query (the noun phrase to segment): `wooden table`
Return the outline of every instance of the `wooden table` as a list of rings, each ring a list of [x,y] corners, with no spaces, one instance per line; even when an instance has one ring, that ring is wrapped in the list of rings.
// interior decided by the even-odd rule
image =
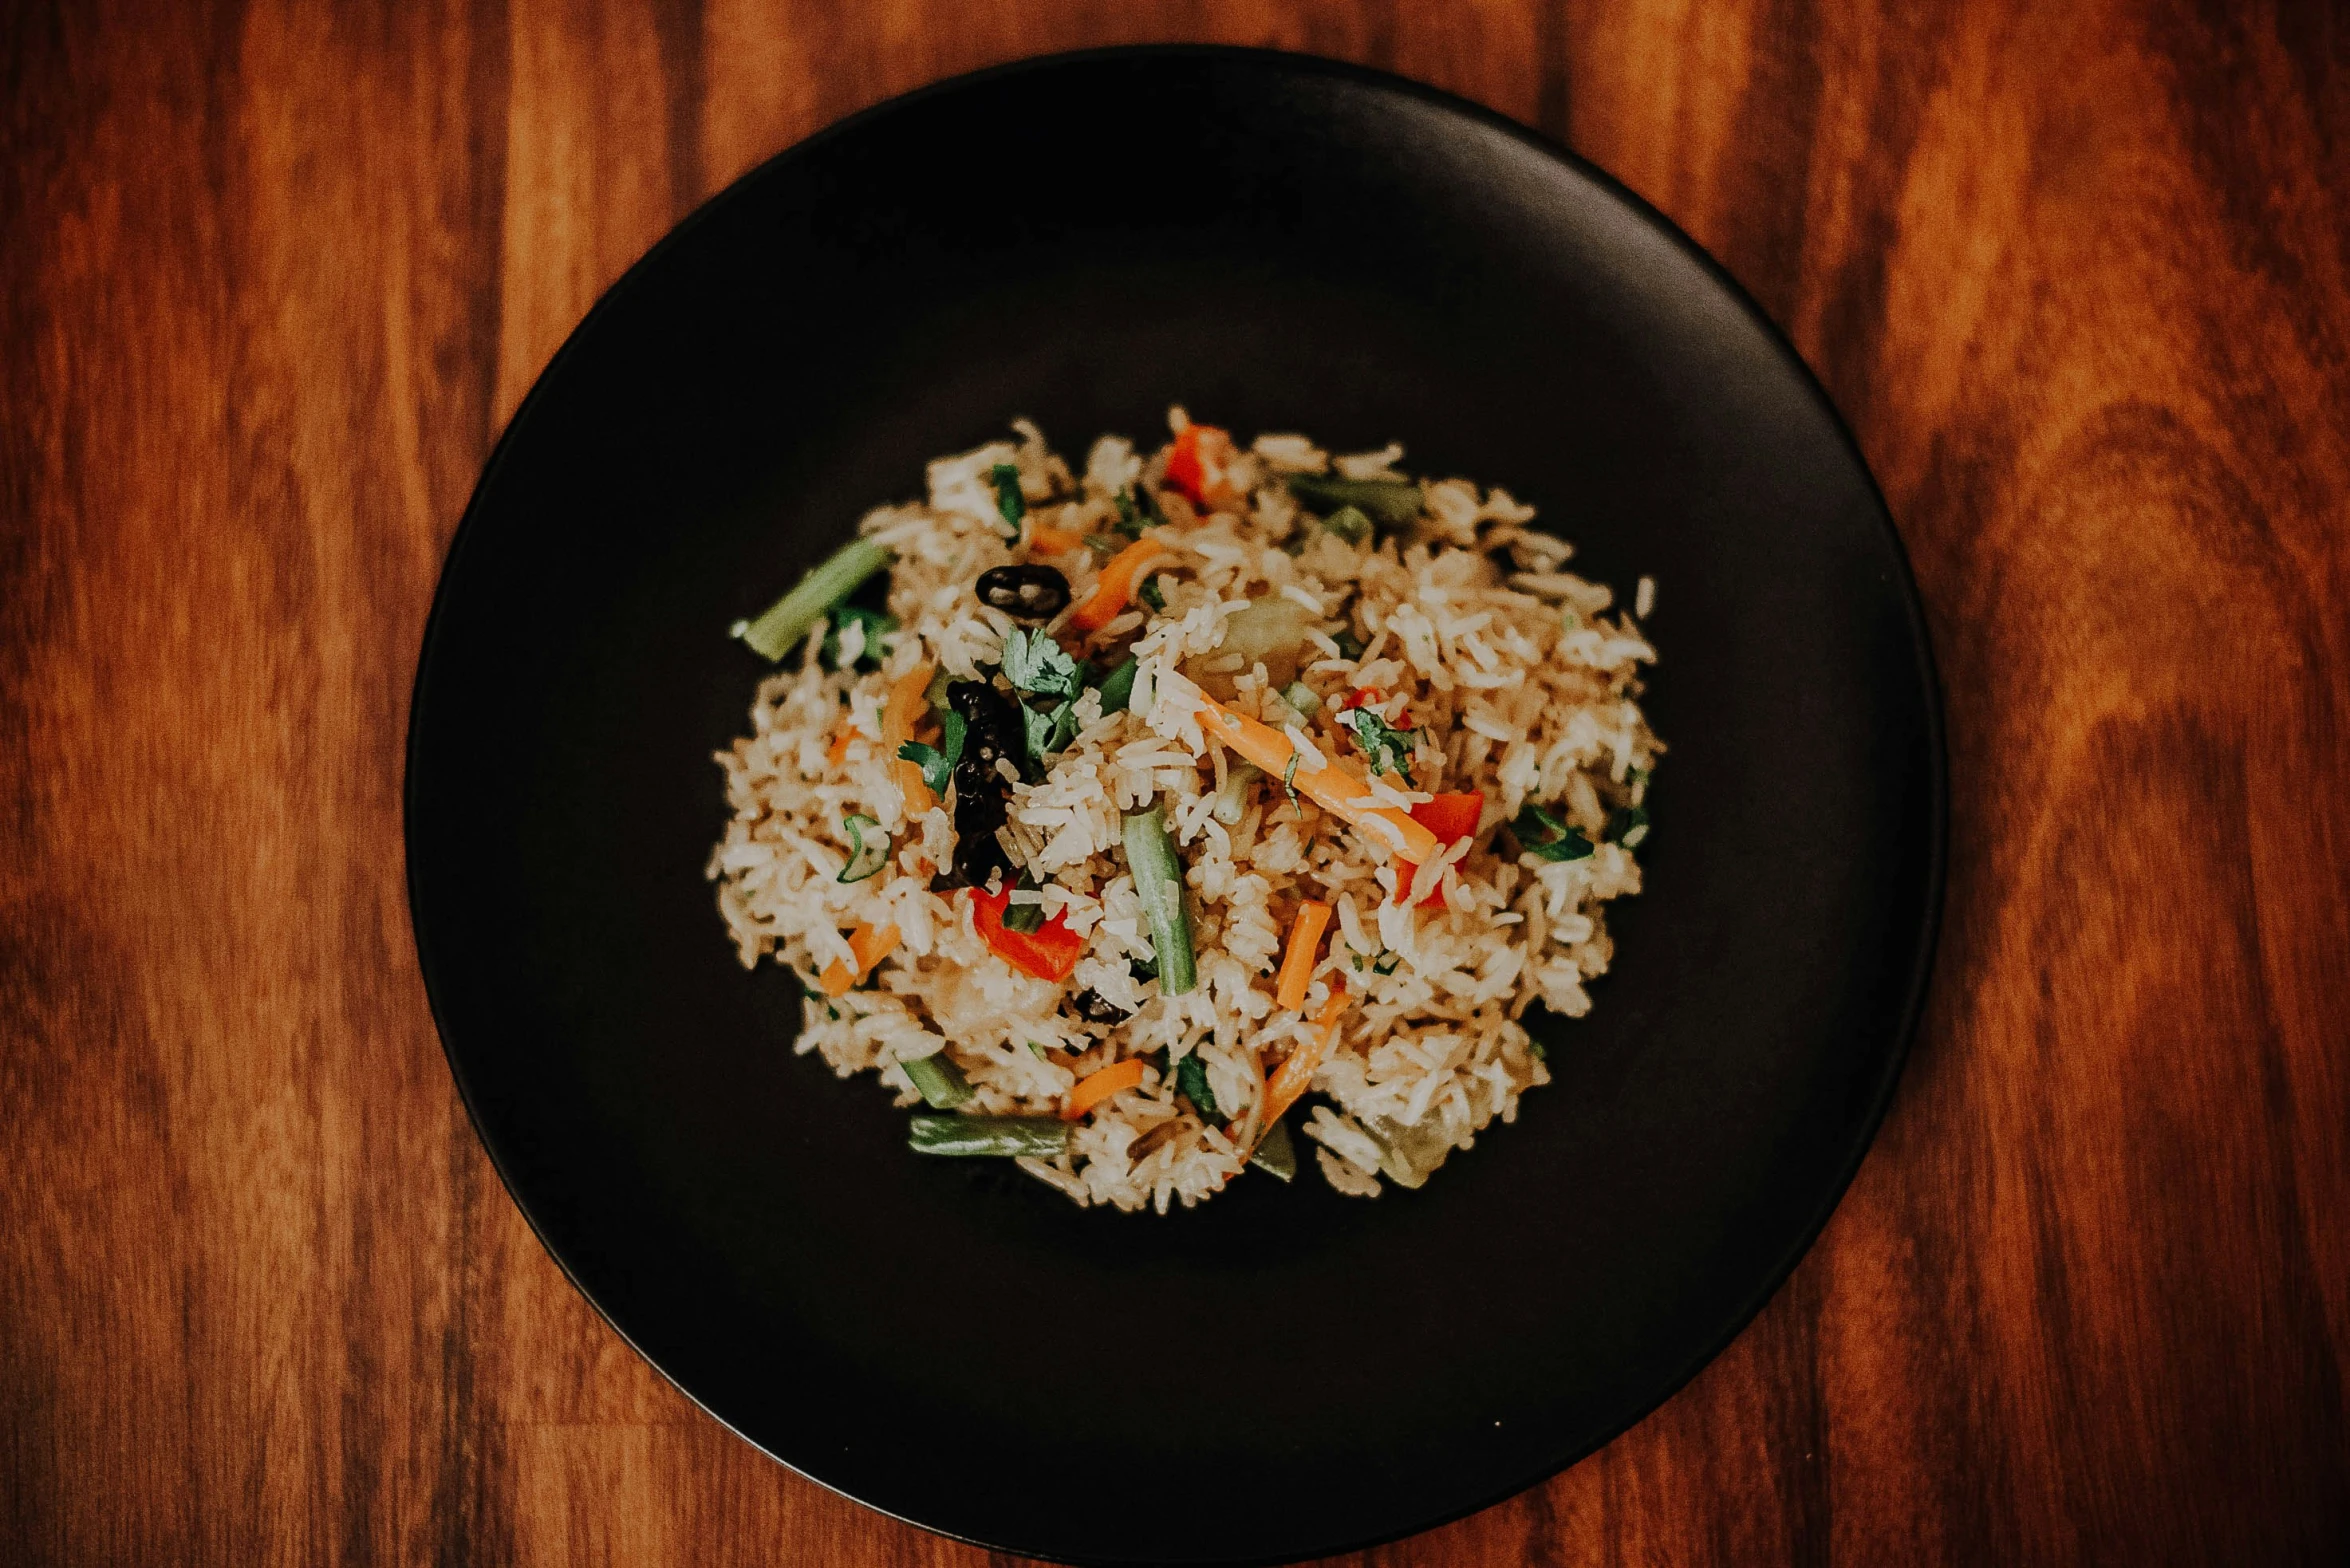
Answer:
[[[1603,1453],[1506,1505],[1355,1561],[1385,1565],[2345,1562],[2350,1548],[2350,23],[2320,6],[1924,0],[1845,4],[1041,3],[435,0],[344,11],[255,3],[6,8],[0,26],[0,1294],[0,1560],[87,1563],[975,1564],[984,1556],[874,1515],[782,1470],[718,1427],[637,1360],[566,1284],[499,1187],[452,1092],[417,977],[402,886],[401,751],[411,674],[440,558],[489,443],[596,293],[684,212],[762,157],[854,109],[941,75],[1056,47],[1172,37],[1272,44],[1379,64],[1486,101],[1590,154],[1684,225],[1784,323],[1854,425],[1913,554],[1948,692],[1954,806],[1948,914],[1929,1017],[1884,1133],[1823,1240],[1753,1327],[1686,1391]]]

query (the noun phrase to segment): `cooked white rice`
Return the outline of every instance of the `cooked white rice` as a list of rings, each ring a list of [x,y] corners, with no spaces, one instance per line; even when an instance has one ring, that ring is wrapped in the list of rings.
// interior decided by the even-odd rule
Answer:
[[[1427,483],[1421,522],[1371,543],[1351,544],[1299,509],[1283,474],[1396,477],[1402,449],[1333,458],[1299,435],[1267,435],[1234,453],[1213,511],[1162,488],[1169,448],[1143,455],[1117,436],[1099,439],[1077,475],[1022,421],[1019,437],[930,464],[927,502],[876,508],[859,531],[895,552],[887,603],[898,622],[871,672],[824,669],[810,644],[757,689],[749,734],[720,756],[733,815],[708,867],[744,965],[771,953],[809,989],[797,1050],[818,1052],[842,1076],[875,1070],[904,1107],[922,1103],[900,1063],[944,1051],[976,1091],[966,1114],[1055,1115],[1082,1077],[1127,1056],[1153,1059],[1140,1081],[1076,1123],[1064,1156],[1019,1163],[1078,1202],[1160,1210],[1210,1196],[1244,1168],[1236,1136],[1252,1121],[1267,1074],[1300,1043],[1335,983],[1352,997],[1299,1124],[1336,1190],[1373,1197],[1384,1177],[1413,1186],[1549,1075],[1522,1021],[1532,1005],[1579,1018],[1612,952],[1601,906],[1641,885],[1622,812],[1640,805],[1657,745],[1635,701],[1652,648],[1606,587],[1567,572],[1568,544],[1532,528],[1533,508],[1459,478]],[[1082,662],[1129,643],[1140,664],[1130,711],[1103,716],[1095,693],[1079,700],[1080,733],[1039,782],[1012,785],[1008,836],[1053,914],[1089,940],[1065,985],[1015,972],[977,933],[968,896],[937,873],[954,861],[951,809],[944,802],[910,821],[878,736],[892,681],[927,663],[960,680],[983,679],[1016,622],[973,594],[983,570],[1033,560],[1061,570],[1074,601],[1045,627]],[[1442,873],[1440,906],[1406,907],[1386,848],[1271,778],[1254,778],[1235,822],[1214,814],[1235,759],[1203,738],[1194,705],[1200,680],[1408,806],[1445,790],[1483,793],[1479,828]],[[1160,494],[1175,562],[1154,572],[1165,610],[1134,606],[1088,642],[1068,625],[1105,559],[1094,547],[1032,554],[1037,527],[1098,538],[1117,526],[1116,495],[1136,482]],[[1121,844],[1121,814],[1163,801],[1193,902],[1198,987],[1169,997],[1133,967],[1155,956]],[[1300,676],[1324,700],[1302,725],[1265,666],[1218,668],[1227,622],[1245,605],[1291,601],[1309,618]],[[1411,788],[1393,770],[1370,776],[1353,734],[1333,722],[1337,698],[1373,687],[1390,716],[1412,720]],[[1271,979],[1303,898],[1337,909],[1304,1009],[1278,1008]],[[858,923],[897,927],[899,943],[859,987],[829,998],[818,984]],[[1522,849],[1507,826],[1529,802],[1547,807],[1596,846],[1585,858],[1549,862]],[[850,813],[878,820],[893,848],[879,875],[843,885]],[[989,472],[1016,464],[1028,514],[1021,542],[1007,543]],[[1172,1081],[1183,1055],[1197,1053],[1228,1126],[1202,1116]],[[1085,989],[1132,1015],[1112,1025],[1086,1021],[1072,1000]]]

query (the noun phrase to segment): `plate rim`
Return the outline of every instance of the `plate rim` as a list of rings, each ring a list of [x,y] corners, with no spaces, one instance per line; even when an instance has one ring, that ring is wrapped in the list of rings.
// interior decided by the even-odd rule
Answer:
[[[1602,1450],[1669,1403],[1749,1328],[1815,1246],[1877,1142],[1924,1021],[1946,912],[1949,826],[1949,773],[1944,694],[1913,563],[1879,481],[1842,411],[1791,338],[1727,268],[1660,209],[1602,167],[1540,130],[1466,97],[1394,72],[1307,52],[1272,47],[1190,42],[1150,42],[1099,46],[1027,56],[939,78],[857,109],[750,165],[680,218],[603,289],[547,360],[493,442],[445,549],[419,643],[402,750],[401,823],[408,934],[438,1042],[476,1141],[542,1249],[611,1333],[696,1407],[766,1459],[856,1505],[934,1535],[990,1550],[1073,1564],[1126,1565],[1159,1559],[1069,1557],[975,1536],[898,1513],[794,1465],[718,1412],[645,1350],[555,1246],[483,1120],[475,1088],[453,1045],[443,986],[437,982],[418,914],[417,783],[427,677],[442,631],[451,582],[470,540],[482,536],[484,500],[527,419],[597,321],[664,256],[779,166],[802,159],[886,117],[932,99],[1005,78],[1104,63],[1187,60],[1237,63],[1399,94],[1505,135],[1585,181],[1690,259],[1757,329],[1827,424],[1864,482],[1873,525],[1893,552],[1896,592],[1911,639],[1928,762],[1927,835],[1919,928],[1898,1016],[1861,1118],[1862,1131],[1813,1215],[1720,1332],[1660,1386],[1654,1398],[1623,1422],[1558,1460],[1404,1527],[1351,1536],[1313,1548],[1315,1557],[1360,1551],[1439,1529],[1542,1485]],[[1299,1558],[1247,1554],[1187,1560],[1201,1568],[1274,1568]]]

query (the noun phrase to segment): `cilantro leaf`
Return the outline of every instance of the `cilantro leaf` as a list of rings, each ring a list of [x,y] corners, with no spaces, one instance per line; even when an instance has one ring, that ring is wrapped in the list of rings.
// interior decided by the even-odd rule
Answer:
[[[819,661],[828,668],[840,669],[841,635],[847,624],[854,621],[863,627],[863,648],[855,663],[858,669],[878,669],[883,652],[882,638],[898,629],[898,621],[886,613],[854,605],[835,606],[829,613],[828,625],[819,648]]]
[[[1012,464],[999,463],[990,468],[990,478],[996,492],[998,510],[1011,538],[1018,537],[1026,506],[1021,487],[1019,470]]]
[[[1594,852],[1594,845],[1581,829],[1567,825],[1555,813],[1528,801],[1510,827],[1523,850],[1542,860],[1556,863],[1586,858]]]
[[[1163,524],[1166,520],[1154,497],[1139,485],[1132,485],[1116,495],[1115,500],[1119,516],[1117,530],[1129,539],[1138,539],[1146,529]]]
[[[1409,784],[1414,782],[1408,764],[1412,746],[1410,734],[1391,725],[1370,708],[1366,706],[1352,708],[1339,715],[1339,722],[1351,729],[1375,775],[1392,769]]]
[[[1050,637],[1040,631],[1031,633],[1015,626],[1005,637],[1001,666],[1005,678],[1017,691],[1030,695],[1074,699],[1081,687],[1080,671],[1074,660]]]
[[[1204,1118],[1215,1120],[1223,1119],[1208,1080],[1204,1064],[1195,1048],[1175,1064],[1175,1073],[1178,1090],[1189,1099]]]
[[[1020,707],[1028,753],[1040,768],[1048,764],[1050,758],[1065,750],[1074,739],[1078,728],[1074,700],[1064,700],[1053,708],[1042,712],[1024,703]]]
[[[905,742],[899,749],[898,757],[913,762],[921,769],[924,781],[934,794],[944,797],[954,768],[960,759],[967,733],[967,721],[958,713],[948,709],[943,720],[943,749],[916,742]]]

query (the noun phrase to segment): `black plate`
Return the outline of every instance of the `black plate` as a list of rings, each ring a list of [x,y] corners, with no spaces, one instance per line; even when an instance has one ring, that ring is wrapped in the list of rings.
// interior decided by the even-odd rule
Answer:
[[[1826,1220],[1882,1115],[1922,995],[1940,889],[1943,761],[1930,659],[1902,552],[1867,471],[1802,363],[1721,272],[1657,216],[1598,173],[1475,107],[1359,70],[1259,53],[1179,49],[1060,58],[971,77],[873,110],[745,176],[638,263],[571,337],[499,443],[450,552],[415,687],[407,784],[410,889],[421,962],[456,1080],[501,1175],[553,1254],[621,1333],[715,1416],[807,1476],[931,1529],[1042,1556],[1123,1564],[1287,1559],[1401,1535],[1501,1498],[1593,1450],[1680,1386],[1753,1315]],[[916,1158],[883,1094],[793,1054],[794,982],[738,968],[702,870],[725,814],[713,753],[736,735],[761,668],[724,629],[772,599],[876,502],[920,493],[924,460],[992,438],[1024,413],[1073,454],[1104,429],[1154,438],[1170,399],[1240,432],[1300,429],[1341,448],[1404,440],[1414,470],[1507,485],[1580,546],[1580,568],[1619,586],[1659,579],[1650,715],[1664,740],[1643,896],[1614,906],[1619,955],[1586,1021],[1544,1025],[1555,1081],[1424,1189],[1363,1201],[1252,1177],[1204,1208],[1163,1218],[1082,1211],[1010,1168]]]

